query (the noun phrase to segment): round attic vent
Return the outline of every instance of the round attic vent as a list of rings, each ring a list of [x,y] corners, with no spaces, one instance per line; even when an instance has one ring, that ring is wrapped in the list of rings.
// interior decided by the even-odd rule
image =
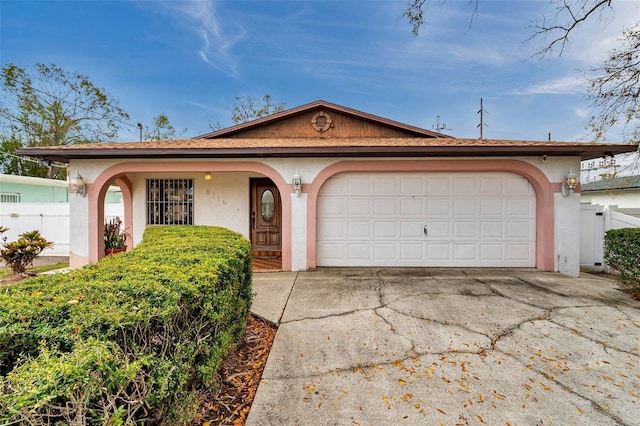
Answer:
[[[326,132],[329,128],[333,126],[332,121],[328,113],[326,113],[323,111],[318,111],[312,118],[311,123],[314,129],[320,132]]]

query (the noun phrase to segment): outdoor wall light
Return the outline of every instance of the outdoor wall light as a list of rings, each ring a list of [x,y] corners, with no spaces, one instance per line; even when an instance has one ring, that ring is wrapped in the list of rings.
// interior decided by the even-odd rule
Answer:
[[[573,193],[575,188],[578,183],[578,179],[576,174],[570,169],[568,175],[563,179],[562,186],[562,196],[566,197]]]
[[[297,171],[296,171],[293,176],[292,183],[297,196],[299,198],[301,194],[302,182],[301,178]]]
[[[205,172],[204,177],[205,181],[211,181],[212,179],[212,174],[209,172]]]
[[[87,196],[86,195],[86,186],[81,175],[77,172],[76,171],[76,175],[71,178],[70,183],[76,195],[83,197]]]

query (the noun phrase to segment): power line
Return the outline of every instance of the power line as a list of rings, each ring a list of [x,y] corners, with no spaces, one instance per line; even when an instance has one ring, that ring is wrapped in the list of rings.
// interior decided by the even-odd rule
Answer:
[[[29,89],[51,98],[59,101],[68,105],[82,110],[88,113],[94,112],[90,109],[81,105],[75,104],[65,99],[60,97],[60,98],[47,92],[37,88],[33,86],[26,85],[24,82],[20,82],[21,86],[25,89]],[[111,120],[117,122],[133,129],[137,129],[135,125],[129,122],[127,122],[121,119],[116,117]]]
[[[67,164],[63,163],[45,160],[39,160],[33,159],[29,157],[16,155],[6,152],[0,152],[0,156],[6,156],[15,158],[24,161],[35,163],[41,166],[46,167],[66,168]]]

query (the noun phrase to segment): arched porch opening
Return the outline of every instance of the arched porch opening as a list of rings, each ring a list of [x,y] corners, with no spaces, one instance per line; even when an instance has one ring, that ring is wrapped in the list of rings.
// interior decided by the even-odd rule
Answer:
[[[122,187],[125,204],[125,221],[130,228],[129,232],[134,233],[135,222],[133,218],[133,204],[134,196],[130,177],[136,174],[145,175],[159,173],[203,173],[230,172],[246,172],[259,174],[270,179],[277,187],[281,195],[282,215],[282,270],[291,270],[291,200],[290,195],[293,191],[292,185],[288,184],[281,175],[272,168],[264,164],[256,162],[128,162],[117,164],[108,168],[98,175],[94,182],[87,185],[89,219],[88,230],[89,241],[88,248],[88,259],[90,263],[94,263],[104,256],[104,199],[109,186],[114,181]]]

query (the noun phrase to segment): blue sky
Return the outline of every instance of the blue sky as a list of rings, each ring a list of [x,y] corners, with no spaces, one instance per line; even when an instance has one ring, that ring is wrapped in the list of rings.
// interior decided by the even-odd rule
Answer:
[[[484,97],[485,120],[484,137],[496,139],[546,140],[550,131],[554,140],[589,141],[593,137],[584,129],[591,113],[580,71],[601,63],[624,27],[633,24],[640,15],[637,1],[615,0],[616,13],[575,33],[561,57],[531,58],[544,41],[527,42],[533,22],[554,13],[547,1],[502,1],[480,0],[477,16],[466,0],[432,1],[426,11],[426,25],[416,38],[402,14],[406,1],[40,1],[4,1],[0,2],[0,63],[28,67],[37,62],[54,63],[66,70],[85,74],[98,86],[105,89],[131,117],[131,124],[122,128],[118,140],[138,140],[137,121],[151,126],[154,117],[164,112],[182,136],[195,136],[210,131],[209,122],[229,126],[236,95],[259,98],[266,94],[290,108],[320,99],[430,130],[439,116],[449,129],[443,132],[458,137],[479,137],[479,98]],[[620,142],[611,134],[607,141]]]

